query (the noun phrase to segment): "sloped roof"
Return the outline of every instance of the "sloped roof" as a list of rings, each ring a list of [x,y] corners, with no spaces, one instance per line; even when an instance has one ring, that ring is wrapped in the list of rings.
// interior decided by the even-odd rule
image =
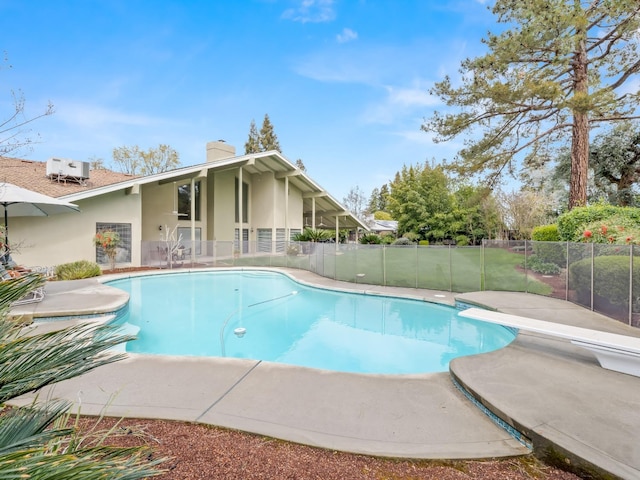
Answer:
[[[0,157],[0,181],[12,184],[53,197],[59,197],[81,192],[90,191],[96,188],[127,181],[137,177],[105,169],[90,170],[90,178],[82,185],[73,181],[59,182],[46,177],[46,162],[42,162],[15,158]]]

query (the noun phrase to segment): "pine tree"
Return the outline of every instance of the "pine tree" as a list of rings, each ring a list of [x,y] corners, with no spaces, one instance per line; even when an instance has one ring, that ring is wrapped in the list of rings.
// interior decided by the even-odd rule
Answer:
[[[636,0],[494,0],[493,11],[499,22],[508,25],[500,34],[489,34],[484,41],[489,50],[486,55],[464,61],[461,66],[461,81],[459,85],[448,77],[436,84],[431,93],[440,98],[444,105],[460,107],[461,113],[436,113],[421,129],[437,133],[436,141],[445,141],[464,133],[471,134],[456,166],[460,173],[490,172],[493,177],[513,169],[513,160],[521,153],[528,153],[528,158],[550,159],[551,149],[571,138],[571,171],[569,208],[586,204],[590,128],[606,122],[613,122],[634,117],[640,96],[637,88],[629,87],[640,72],[638,32],[640,25],[640,2]],[[476,135],[474,128],[480,128],[482,135]]]
[[[261,151],[268,151],[273,150],[281,152],[281,148],[280,146],[272,124],[271,123],[268,114],[265,114],[262,126],[260,132],[259,139]]]
[[[256,125],[254,119],[252,119],[250,125],[250,129],[248,139],[245,145],[245,154],[258,153],[260,152],[260,140]]]

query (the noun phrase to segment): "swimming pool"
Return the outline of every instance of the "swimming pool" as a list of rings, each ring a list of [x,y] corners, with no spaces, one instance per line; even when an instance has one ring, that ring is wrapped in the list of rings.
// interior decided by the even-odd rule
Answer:
[[[128,311],[121,320],[140,327],[137,340],[127,344],[127,352],[151,354],[202,356],[221,356],[262,360],[330,370],[364,373],[402,374],[447,371],[450,360],[456,357],[491,351],[505,346],[516,337],[512,331],[503,327],[459,317],[455,308],[416,300],[324,290],[303,285],[278,272],[245,271],[209,271],[133,277],[107,282],[111,286],[127,291],[130,295]]]

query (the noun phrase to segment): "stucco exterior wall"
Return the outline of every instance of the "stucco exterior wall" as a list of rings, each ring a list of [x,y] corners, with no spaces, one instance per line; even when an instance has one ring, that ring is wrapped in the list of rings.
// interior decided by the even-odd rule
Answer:
[[[236,169],[219,172],[215,172],[214,177],[214,214],[215,222],[213,228],[213,240],[222,241],[234,241],[235,217],[235,178],[238,170]]]
[[[95,248],[92,241],[96,228],[96,223],[130,223],[132,240],[131,264],[140,265],[141,215],[141,195],[127,195],[124,190],[92,198],[75,202],[81,209],[81,213],[68,213],[44,217],[9,218],[10,242],[14,244],[21,244],[19,251],[11,254],[16,262],[28,266],[51,266],[79,260],[96,261]]]

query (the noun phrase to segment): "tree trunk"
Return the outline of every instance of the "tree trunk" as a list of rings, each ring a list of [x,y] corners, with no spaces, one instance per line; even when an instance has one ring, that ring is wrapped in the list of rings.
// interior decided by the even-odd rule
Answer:
[[[589,148],[589,121],[587,113],[578,113],[574,113],[572,135],[570,188],[569,197],[569,211],[575,207],[586,205],[587,201],[588,166]]]
[[[573,77],[574,85],[573,92],[575,103],[573,113],[572,142],[571,151],[571,169],[569,199],[569,211],[575,207],[587,205],[587,192],[589,145],[589,123],[588,108],[585,104],[588,94],[588,85],[587,70],[588,60],[586,48],[585,32],[579,30],[576,32],[578,38],[576,51],[573,61]]]

